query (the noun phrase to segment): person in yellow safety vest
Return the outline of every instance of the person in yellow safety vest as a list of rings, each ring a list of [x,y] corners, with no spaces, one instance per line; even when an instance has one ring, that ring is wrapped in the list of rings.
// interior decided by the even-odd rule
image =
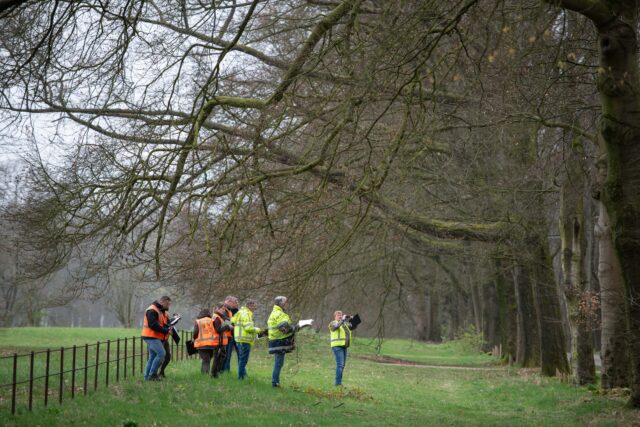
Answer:
[[[280,373],[284,363],[285,353],[291,352],[294,348],[293,341],[296,330],[296,326],[292,322],[289,316],[285,311],[288,306],[287,298],[283,296],[277,296],[275,299],[275,304],[268,320],[269,353],[274,355],[274,366],[272,374],[272,387],[280,387]]]
[[[156,381],[160,380],[157,373],[159,368],[162,364],[166,354],[164,347],[163,342],[168,336],[171,330],[168,326],[168,317],[165,313],[171,305],[171,299],[167,296],[162,296],[159,300],[155,301],[145,310],[145,314],[143,320],[143,326],[141,335],[143,340],[147,343],[149,355],[144,374],[144,379],[148,381]]]
[[[342,386],[342,376],[346,364],[347,354],[347,349],[350,345],[351,341],[351,326],[349,322],[349,316],[343,315],[342,311],[335,311],[334,315],[334,319],[329,325],[331,349],[335,357],[336,363],[335,386]]]
[[[260,328],[255,327],[253,319],[253,314],[258,304],[253,300],[249,299],[232,318],[230,322],[234,324],[234,338],[236,345],[238,356],[238,377],[241,381],[247,376],[246,367],[249,359],[251,348],[255,341],[257,335],[262,332]]]

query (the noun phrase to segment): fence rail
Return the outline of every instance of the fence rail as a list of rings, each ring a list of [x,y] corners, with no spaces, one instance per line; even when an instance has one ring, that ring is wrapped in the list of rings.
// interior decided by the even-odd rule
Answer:
[[[36,385],[43,380],[42,401],[45,408],[49,403],[49,397],[57,394],[58,402],[62,405],[65,395],[74,400],[77,391],[87,395],[89,387],[89,375],[93,380],[93,391],[97,390],[101,380],[107,388],[114,378],[116,383],[136,375],[136,371],[142,376],[148,354],[140,337],[126,337],[113,340],[99,341],[93,344],[75,345],[69,347],[51,348],[20,354],[16,353],[0,357],[0,403],[10,401],[11,413],[15,415],[18,403],[22,402],[29,411],[33,410]],[[186,340],[191,339],[191,331],[181,331],[181,338],[179,346],[170,338],[169,348],[172,361],[180,361],[190,358],[185,351]],[[82,378],[82,387],[76,383]],[[101,352],[105,360],[101,362]],[[115,374],[111,368],[115,366]]]

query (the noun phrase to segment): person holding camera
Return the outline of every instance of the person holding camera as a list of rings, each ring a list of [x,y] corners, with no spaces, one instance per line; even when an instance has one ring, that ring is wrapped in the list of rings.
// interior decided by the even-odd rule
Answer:
[[[334,315],[334,319],[329,325],[331,348],[336,361],[335,386],[342,386],[342,378],[344,369],[346,364],[347,354],[347,348],[349,347],[351,340],[351,325],[350,323],[351,317],[342,313],[342,311],[335,311]]]
[[[285,354],[293,351],[294,347],[293,340],[296,327],[292,322],[289,316],[285,311],[288,305],[286,296],[276,296],[273,309],[268,319],[269,354],[274,354],[274,365],[272,375],[272,387],[280,387],[280,373],[284,363]]]

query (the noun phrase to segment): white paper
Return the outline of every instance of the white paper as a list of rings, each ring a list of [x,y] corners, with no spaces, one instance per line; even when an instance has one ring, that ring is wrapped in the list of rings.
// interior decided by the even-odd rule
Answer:
[[[300,328],[307,326],[311,326],[313,323],[313,319],[306,319],[304,320],[299,320],[298,325],[299,329]]]

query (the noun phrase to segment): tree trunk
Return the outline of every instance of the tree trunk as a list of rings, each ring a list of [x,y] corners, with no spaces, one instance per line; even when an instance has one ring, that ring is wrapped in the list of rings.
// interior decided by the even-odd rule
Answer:
[[[438,293],[433,289],[429,291],[428,300],[427,306],[429,311],[427,335],[427,340],[431,342],[442,342],[441,329],[441,325],[439,319],[439,302]]]
[[[602,315],[601,326],[601,340],[602,388],[607,389],[619,387],[628,387],[630,383],[630,364],[626,334],[625,292],[620,263],[613,245],[607,212],[602,203],[599,203],[599,215],[595,233],[598,239],[599,262],[598,267],[598,277],[600,285],[601,311]]]
[[[502,261],[496,257],[495,261],[496,277],[496,286],[498,310],[498,325],[499,343],[502,348],[502,356],[504,360],[510,363],[516,360],[517,348],[518,325],[517,316],[517,307],[515,293],[515,283],[513,279],[509,280],[505,275],[503,268]]]
[[[429,316],[427,302],[428,295],[426,290],[419,290],[416,292],[406,292],[406,299],[414,325],[414,338],[420,341],[428,341]]]
[[[534,303],[531,280],[531,274],[528,268],[524,265],[519,265],[514,268],[514,282],[515,286],[514,290],[516,299],[517,313],[516,363],[523,367],[533,367],[540,366],[540,355],[539,332]]]
[[[495,346],[499,344],[497,331],[499,319],[499,314],[497,298],[496,286],[495,282],[490,282],[483,285],[481,289],[482,293],[482,332],[485,343],[483,350],[486,351],[490,351]]]
[[[482,319],[481,298],[479,289],[479,285],[469,276],[470,281],[469,282],[471,290],[471,297],[473,313],[473,321],[474,327],[476,332],[482,332]]]
[[[591,304],[584,304],[589,301],[586,285],[585,266],[586,240],[584,222],[584,205],[585,177],[582,171],[581,160],[583,156],[582,145],[574,141],[568,152],[565,162],[566,175],[561,188],[560,228],[562,259],[562,287],[569,303],[569,317],[572,323],[570,330],[572,335],[571,344],[572,366],[576,382],[580,384],[590,384],[595,382],[595,365],[593,356],[592,323]]]
[[[602,114],[600,133],[607,157],[607,177],[601,196],[609,217],[613,243],[619,259],[625,288],[628,332],[632,374],[630,405],[640,408],[640,303],[640,216],[640,84],[637,53],[638,49],[637,36],[638,11],[640,0],[606,0],[594,1],[562,0],[556,4],[575,10],[592,20],[599,34],[600,61],[597,84],[601,98]]]
[[[456,334],[460,329],[462,327],[463,317],[461,314],[460,304],[461,296],[456,292],[451,292],[451,305],[450,310],[451,324],[448,336],[449,341],[450,340],[454,339]]]
[[[571,373],[567,358],[566,343],[562,320],[559,295],[551,264],[551,259],[546,241],[538,236],[533,236],[528,240],[535,251],[533,274],[533,291],[539,329],[541,372],[543,376],[554,376],[558,373],[563,374]]]

